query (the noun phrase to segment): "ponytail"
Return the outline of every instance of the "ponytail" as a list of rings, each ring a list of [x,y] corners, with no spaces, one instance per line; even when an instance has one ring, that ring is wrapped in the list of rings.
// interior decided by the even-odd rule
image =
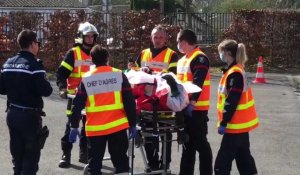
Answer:
[[[219,53],[221,53],[223,51],[228,51],[232,54],[231,55],[235,60],[237,64],[245,65],[248,59],[246,52],[245,45],[243,43],[239,43],[239,45],[235,40],[229,39],[225,39],[219,44],[218,49]]]
[[[239,64],[245,65],[246,61],[247,63],[248,58],[246,52],[245,45],[243,43],[239,43],[237,48],[236,57],[236,62]]]

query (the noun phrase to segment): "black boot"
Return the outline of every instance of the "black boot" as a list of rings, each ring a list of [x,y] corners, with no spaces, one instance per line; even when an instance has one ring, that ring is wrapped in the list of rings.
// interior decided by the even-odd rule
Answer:
[[[88,156],[87,151],[80,151],[79,160],[77,160],[81,163],[87,164],[88,162]]]
[[[71,163],[70,165],[71,155],[72,154],[63,154],[62,158],[59,162],[59,165],[57,165],[61,168],[66,168],[70,167]]]

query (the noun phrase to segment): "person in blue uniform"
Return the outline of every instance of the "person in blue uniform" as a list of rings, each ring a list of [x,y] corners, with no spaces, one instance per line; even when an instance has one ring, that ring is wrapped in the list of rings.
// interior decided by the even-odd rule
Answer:
[[[40,117],[46,115],[42,110],[44,105],[42,97],[50,96],[52,92],[52,88],[47,78],[42,62],[36,58],[39,48],[40,43],[38,42],[36,33],[30,30],[26,29],[20,32],[17,38],[17,42],[21,49],[19,53],[6,61],[1,68],[0,83],[0,94],[7,95],[7,124],[9,129],[10,139],[10,150],[12,157],[14,175],[35,175],[38,170],[38,165],[42,148],[41,144],[42,122],[42,118]]]

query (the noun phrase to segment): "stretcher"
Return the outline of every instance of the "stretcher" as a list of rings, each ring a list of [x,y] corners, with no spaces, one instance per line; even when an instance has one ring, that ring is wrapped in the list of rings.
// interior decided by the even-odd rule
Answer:
[[[170,133],[177,132],[175,112],[167,105],[168,99],[168,94],[170,94],[173,86],[170,88],[168,88],[167,82],[158,77],[148,77],[152,81],[146,82],[142,82],[136,81],[136,82],[129,78],[129,80],[133,87],[133,93],[135,97],[137,104],[137,114],[140,116],[138,120],[138,127],[137,125],[138,132],[137,136],[133,139],[129,140],[129,149],[128,151],[130,170],[129,174],[134,175],[163,174],[164,175],[172,173],[167,169],[166,160],[166,156],[167,142],[172,142],[172,140],[167,140],[167,134]],[[165,138],[160,141],[163,147],[162,154],[162,169],[158,170],[151,170],[148,164],[144,145],[145,143],[145,138],[154,136],[161,137]],[[134,162],[136,160],[134,151],[138,149],[141,153],[142,158],[144,165],[144,172],[135,172]],[[186,98],[181,98],[180,103],[177,103],[178,107],[183,108],[183,106],[188,104],[188,100],[187,96],[182,95]],[[145,74],[138,75],[134,73],[134,77],[141,77],[145,78]],[[176,83],[175,79],[172,79],[175,87],[181,86]],[[87,175],[87,165],[84,169],[84,175]],[[152,123],[152,126],[145,125],[146,121]],[[183,86],[180,94],[185,92]],[[181,111],[182,109],[178,109],[175,111]],[[173,77],[169,76],[169,80]],[[174,99],[178,101],[178,98]]]

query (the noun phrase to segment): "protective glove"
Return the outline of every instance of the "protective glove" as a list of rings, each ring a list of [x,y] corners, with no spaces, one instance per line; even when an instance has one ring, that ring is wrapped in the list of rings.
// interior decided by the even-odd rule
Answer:
[[[63,88],[64,89],[60,89],[59,94],[59,96],[63,99],[67,99],[67,89]]]
[[[192,118],[192,113],[194,109],[194,105],[190,104],[186,107],[185,111],[185,115],[190,116],[188,117]]]
[[[133,126],[129,128],[129,139],[131,139],[135,137],[137,132],[137,131],[135,126]]]
[[[226,127],[221,125],[220,125],[218,129],[218,133],[221,135],[223,135],[225,133]]]
[[[78,138],[80,134],[79,133],[79,132],[78,128],[71,128],[69,136],[69,142],[74,143],[75,143],[78,135]]]

